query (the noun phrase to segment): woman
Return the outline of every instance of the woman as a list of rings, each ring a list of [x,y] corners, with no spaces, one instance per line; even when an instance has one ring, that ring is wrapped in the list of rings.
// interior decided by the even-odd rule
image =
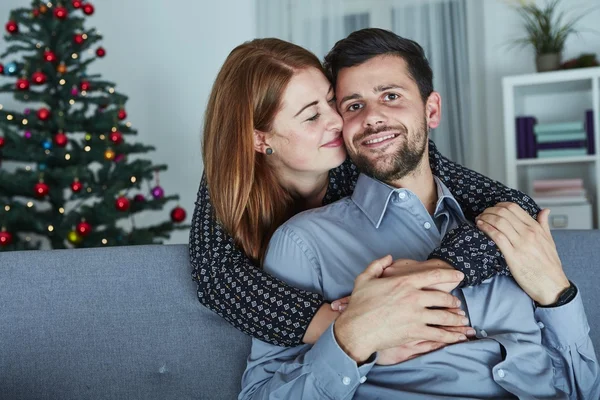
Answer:
[[[205,115],[203,151],[205,171],[199,190],[190,238],[190,257],[200,301],[242,331],[256,338],[276,345],[291,346],[314,342],[338,314],[320,295],[293,288],[260,270],[260,265],[271,235],[288,218],[299,211],[331,203],[352,193],[359,172],[347,157],[341,140],[342,120],[335,110],[333,95],[320,62],[313,54],[298,46],[276,39],[257,39],[239,46],[230,53],[215,81]],[[515,201],[534,216],[539,210],[534,202],[526,196],[445,159],[430,141],[430,158],[432,170],[454,194],[468,219],[472,221],[479,213],[501,201]],[[465,273],[465,284],[474,285],[495,274],[508,274],[507,266],[496,246],[469,224],[451,231],[430,257],[439,258]],[[466,235],[474,243],[485,243],[489,245],[464,247]]]

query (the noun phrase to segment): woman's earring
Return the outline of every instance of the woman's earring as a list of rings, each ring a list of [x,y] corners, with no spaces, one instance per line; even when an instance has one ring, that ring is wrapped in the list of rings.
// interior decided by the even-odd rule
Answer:
[[[272,155],[274,151],[273,150],[272,148],[267,148],[266,150],[266,154],[268,155]]]

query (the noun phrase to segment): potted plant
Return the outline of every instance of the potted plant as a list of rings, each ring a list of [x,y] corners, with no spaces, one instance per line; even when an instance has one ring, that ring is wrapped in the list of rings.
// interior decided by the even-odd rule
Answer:
[[[567,38],[570,34],[579,33],[575,26],[577,23],[586,13],[567,20],[565,11],[559,12],[557,9],[562,0],[544,0],[544,6],[540,7],[530,0],[519,0],[516,9],[523,21],[527,36],[515,41],[516,44],[524,46],[532,45],[536,53],[536,66],[538,72],[556,70],[560,68],[562,53]]]

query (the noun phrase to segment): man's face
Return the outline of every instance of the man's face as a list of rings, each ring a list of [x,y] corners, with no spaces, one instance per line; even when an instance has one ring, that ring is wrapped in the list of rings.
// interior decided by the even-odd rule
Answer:
[[[342,69],[338,75],[336,91],[338,109],[344,121],[343,134],[348,153],[361,170],[376,179],[386,182],[401,179],[416,169],[422,161],[427,148],[428,128],[437,126],[439,115],[439,95],[435,92],[424,105],[417,85],[408,72],[406,63],[401,57],[390,55],[383,55],[375,57],[360,65]],[[431,105],[438,107],[431,114]],[[434,115],[433,121],[429,120]]]

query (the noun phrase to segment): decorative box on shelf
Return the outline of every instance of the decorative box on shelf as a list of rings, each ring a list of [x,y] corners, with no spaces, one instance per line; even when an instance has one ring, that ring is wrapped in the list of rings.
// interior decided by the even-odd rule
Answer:
[[[598,184],[600,177],[599,137],[600,131],[600,67],[594,67],[507,77],[503,78],[503,96],[506,184],[529,194],[541,205],[552,209],[551,221],[553,229],[591,229],[598,226],[600,188]],[[565,198],[551,199],[537,199],[532,186],[532,182],[544,180],[569,180],[580,179],[586,201],[572,202]]]

